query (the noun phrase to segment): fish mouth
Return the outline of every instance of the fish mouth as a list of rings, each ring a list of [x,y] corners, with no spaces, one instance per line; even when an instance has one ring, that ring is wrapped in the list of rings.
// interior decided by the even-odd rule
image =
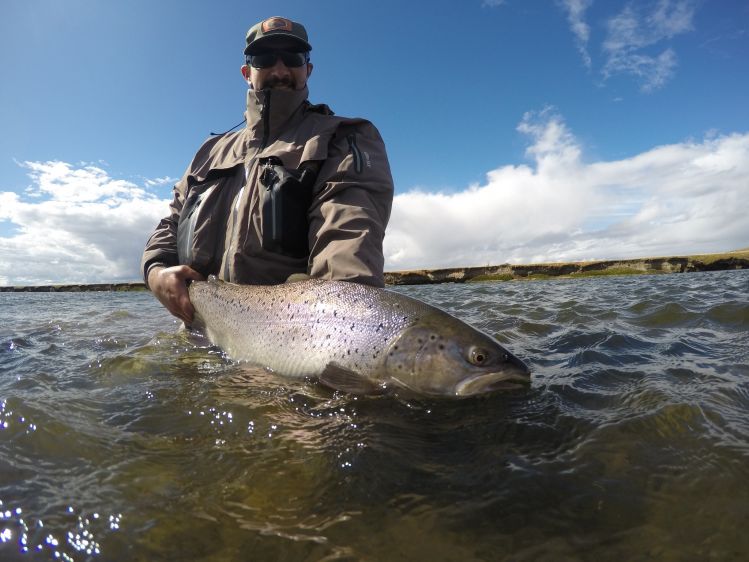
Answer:
[[[462,381],[455,386],[455,396],[469,396],[482,393],[487,393],[502,390],[509,390],[521,388],[528,386],[530,382],[530,372],[513,372],[509,373],[505,371],[501,372],[493,372],[477,374]]]

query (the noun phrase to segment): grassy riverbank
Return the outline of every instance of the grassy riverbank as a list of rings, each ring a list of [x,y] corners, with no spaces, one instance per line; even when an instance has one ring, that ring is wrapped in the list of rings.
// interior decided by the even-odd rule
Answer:
[[[602,260],[578,262],[565,262],[517,265],[507,264],[491,266],[386,272],[386,284],[424,284],[450,282],[506,281],[513,280],[534,280],[556,278],[575,278],[599,276],[656,274],[739,269],[749,269],[749,248],[730,252],[684,256],[643,258],[624,260]]]
[[[507,281],[512,280],[535,280],[555,278],[577,278],[599,276],[656,274],[741,269],[749,269],[749,248],[731,252],[685,256],[646,258],[626,260],[601,260],[582,262],[568,262],[516,265],[506,264],[495,266],[414,270],[385,272],[385,283],[390,285],[429,284],[451,282]],[[61,292],[106,291],[142,291],[146,289],[143,283],[131,282],[127,283],[73,284],[30,286],[0,286],[0,292]]]

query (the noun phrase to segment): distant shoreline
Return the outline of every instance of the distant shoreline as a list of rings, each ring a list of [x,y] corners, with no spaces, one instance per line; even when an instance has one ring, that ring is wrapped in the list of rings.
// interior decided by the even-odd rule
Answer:
[[[749,269],[749,248],[741,250],[715,254],[703,254],[687,256],[661,257],[630,259],[528,264],[519,265],[505,264],[497,266],[490,266],[385,272],[385,283],[391,285],[405,285],[453,282],[509,281],[514,280],[538,280],[556,278],[579,278],[596,276],[657,274]]]
[[[465,267],[385,272],[385,285],[409,285],[493,281],[534,280],[558,278],[579,278],[597,276],[656,274],[749,269],[749,248],[737,251],[714,254],[617,260],[605,260],[515,265],[505,264],[494,266]],[[84,292],[107,291],[147,291],[143,282],[43,285],[35,286],[0,286],[0,292]]]

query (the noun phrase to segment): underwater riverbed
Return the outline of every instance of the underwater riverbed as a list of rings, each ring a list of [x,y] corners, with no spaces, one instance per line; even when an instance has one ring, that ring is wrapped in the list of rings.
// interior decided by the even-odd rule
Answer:
[[[440,307],[492,335],[529,365],[533,373],[531,388],[459,400],[353,396],[337,393],[310,381],[291,381],[247,365],[228,362],[219,351],[192,341],[149,293],[0,293],[0,560],[365,560],[370,561],[599,560],[745,560],[749,549],[749,294],[749,271],[400,287],[393,289]]]

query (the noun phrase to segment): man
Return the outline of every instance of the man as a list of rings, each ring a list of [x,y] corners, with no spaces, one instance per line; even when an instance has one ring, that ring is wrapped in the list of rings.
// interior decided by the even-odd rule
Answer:
[[[272,17],[253,26],[246,35],[245,62],[240,71],[248,84],[246,126],[242,131],[210,137],[200,148],[181,180],[175,186],[169,215],[162,219],[147,244],[141,261],[147,286],[171,313],[189,324],[195,314],[186,289],[188,280],[200,280],[211,274],[238,284],[282,284],[291,275],[301,273],[317,278],[346,280],[377,286],[384,286],[382,243],[392,204],[393,185],[384,145],[376,128],[367,120],[336,117],[326,105],[309,104],[307,82],[313,68],[307,33],[303,25],[281,17]]]

